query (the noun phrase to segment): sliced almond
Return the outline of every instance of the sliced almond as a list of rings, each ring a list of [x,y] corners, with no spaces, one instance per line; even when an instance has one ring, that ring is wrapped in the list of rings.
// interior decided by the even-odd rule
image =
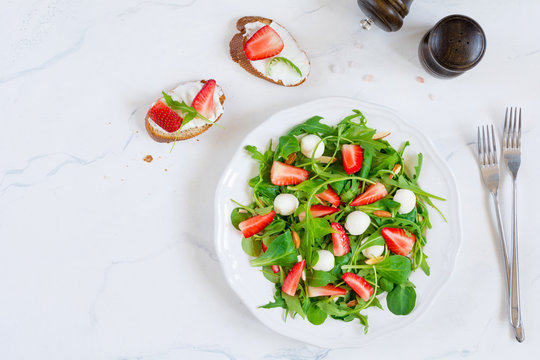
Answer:
[[[375,257],[365,260],[365,263],[369,265],[373,265],[378,263],[382,261],[384,258],[384,256],[378,256],[380,257]]]
[[[285,162],[288,165],[290,165],[295,161],[296,157],[296,153],[291,153],[287,158]]]
[[[394,175],[398,174],[401,170],[401,165],[399,164],[395,164],[395,165],[392,170],[392,174],[389,175],[388,178],[391,179],[395,176]]]
[[[378,217],[385,218],[391,218],[392,216],[392,214],[390,212],[382,210],[375,210],[373,213],[373,215]]]
[[[334,157],[325,156],[322,156],[316,160],[319,162],[324,163],[334,163],[337,159]]]
[[[300,239],[298,234],[293,230],[291,230],[292,235],[292,239],[295,247],[296,248],[298,249],[300,245]]]
[[[392,133],[389,131],[382,131],[380,132],[376,132],[371,139],[376,140],[382,139],[390,135]]]
[[[347,304],[347,307],[353,307],[357,305],[358,303],[356,299],[354,299],[352,300],[348,302],[347,302],[346,306]]]

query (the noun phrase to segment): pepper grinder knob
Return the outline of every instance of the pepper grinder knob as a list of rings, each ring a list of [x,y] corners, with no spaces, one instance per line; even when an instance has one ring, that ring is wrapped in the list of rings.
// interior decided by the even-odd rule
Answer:
[[[419,46],[419,54],[420,62],[426,70],[436,77],[443,78],[451,78],[460,75],[476,66],[480,61],[485,53],[486,43],[486,39],[485,34],[479,24],[469,17],[461,15],[450,15],[437,22],[434,27],[427,32],[422,39]]]
[[[368,18],[361,21],[362,27],[365,29],[369,29],[372,23],[374,23],[385,31],[389,32],[393,32],[398,30],[402,27],[404,18],[408,13],[413,0],[357,0],[358,5],[367,17]]]

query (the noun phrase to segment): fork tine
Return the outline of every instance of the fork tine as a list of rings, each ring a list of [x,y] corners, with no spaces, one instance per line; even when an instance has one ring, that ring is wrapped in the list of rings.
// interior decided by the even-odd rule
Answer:
[[[519,108],[519,119],[517,143],[517,148],[520,149],[521,147],[521,108]]]
[[[485,131],[485,126],[482,126],[482,140],[483,156],[482,160],[484,165],[487,165],[487,147]]]
[[[477,142],[478,154],[478,158],[481,162],[482,156],[481,139],[480,130],[480,126],[478,126],[477,131]]]
[[[489,125],[486,125],[487,140],[488,146],[487,157],[488,163],[490,166],[493,162],[492,160],[493,158],[493,146],[492,141],[489,130]]]
[[[508,147],[508,113],[509,111],[508,106],[506,109],[504,126],[503,133],[503,147],[506,148]]]
[[[494,131],[494,127],[495,126],[491,125],[491,133],[493,148],[493,155],[492,153],[493,159],[493,164],[497,165],[498,163],[498,158],[496,144],[496,140]]]

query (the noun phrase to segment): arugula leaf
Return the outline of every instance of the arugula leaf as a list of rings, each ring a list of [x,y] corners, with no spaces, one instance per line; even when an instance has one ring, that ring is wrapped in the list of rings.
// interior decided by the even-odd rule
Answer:
[[[292,135],[297,136],[303,133],[314,134],[320,134],[324,136],[332,134],[335,131],[332,127],[325,124],[319,123],[323,118],[319,116],[314,116],[302,123],[294,127],[289,131],[288,135]]]
[[[267,72],[270,77],[271,75],[271,69],[273,65],[279,62],[283,62],[284,63],[294,70],[300,77],[302,77],[302,73],[300,69],[291,61],[288,59],[284,57],[275,57],[268,63]]]
[[[164,98],[166,102],[167,106],[174,110],[181,111],[183,114],[183,118],[181,127],[179,130],[192,120],[197,117],[205,121],[210,124],[213,124],[217,126],[221,126],[211,121],[198,112],[192,107],[186,104],[184,101],[180,102],[172,99],[172,97],[165,92],[162,92]]]
[[[277,265],[286,266],[296,263],[297,259],[297,252],[294,245],[290,231],[288,230],[273,240],[268,247],[267,251],[256,259],[251,260],[251,265],[254,266]]]
[[[283,297],[287,306],[288,310],[292,312],[292,315],[294,318],[294,314],[297,313],[303,318],[305,318],[305,314],[303,310],[300,302],[297,296],[291,296],[283,292],[282,292],[281,296]]]
[[[274,160],[276,160],[280,157],[283,157],[285,160],[291,154],[300,151],[300,147],[298,139],[291,135],[284,135],[279,138],[279,142],[274,155]]]
[[[286,304],[284,298],[283,300],[281,289],[276,284],[276,291],[274,295],[274,302],[270,302],[267,304],[259,307],[262,308],[268,309],[275,308],[282,308],[286,309]]]
[[[387,295],[387,305],[389,310],[393,313],[397,315],[407,315],[414,309],[415,305],[416,297],[416,293],[413,287],[403,286],[397,286]]]

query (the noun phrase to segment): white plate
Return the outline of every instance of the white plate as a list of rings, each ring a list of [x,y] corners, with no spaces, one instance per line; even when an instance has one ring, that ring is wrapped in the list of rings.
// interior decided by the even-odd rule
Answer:
[[[278,112],[252,131],[242,142],[221,178],[216,191],[215,204],[215,244],[224,274],[231,286],[253,314],[266,325],[279,333],[314,345],[327,347],[346,346],[361,346],[374,339],[411,323],[425,311],[452,272],[461,237],[458,193],[453,175],[428,138],[417,129],[404,121],[393,111],[384,107],[349,98],[334,97],[320,99]],[[273,300],[274,285],[265,279],[258,269],[250,266],[248,257],[241,248],[241,233],[234,228],[230,221],[230,213],[235,206],[230,199],[243,203],[252,203],[247,180],[257,174],[258,165],[244,150],[245,145],[254,145],[261,149],[266,149],[270,139],[276,140],[294,126],[315,115],[324,116],[324,122],[332,126],[351,113],[353,109],[359,109],[366,116],[368,126],[381,130],[388,130],[393,133],[386,139],[396,148],[407,139],[411,144],[404,153],[412,158],[411,169],[416,163],[416,153],[422,152],[424,156],[423,168],[420,178],[420,184],[424,190],[447,199],[436,204],[447,217],[447,224],[435,210],[430,210],[430,217],[433,227],[427,234],[428,243],[425,248],[432,274],[427,278],[420,269],[411,275],[411,280],[416,284],[417,298],[416,306],[412,313],[406,316],[396,316],[388,311],[375,308],[367,309],[364,313],[368,315],[370,327],[367,335],[363,335],[363,328],[357,320],[347,323],[328,318],[324,324],[316,326],[299,317],[283,322],[283,309],[262,309],[258,307]],[[386,300],[380,301],[386,308]]]

